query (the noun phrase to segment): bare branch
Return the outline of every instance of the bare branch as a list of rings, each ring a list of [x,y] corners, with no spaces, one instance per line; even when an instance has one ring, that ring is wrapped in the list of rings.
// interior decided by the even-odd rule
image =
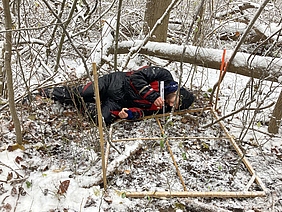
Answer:
[[[222,117],[214,122],[211,123],[203,126],[201,127],[205,128],[209,127],[223,120],[240,112],[244,110],[262,110],[266,108],[268,108],[274,105],[275,103],[273,102],[270,104],[264,107],[260,108],[247,108],[247,106],[248,106],[256,100],[253,100],[247,103],[247,104],[235,111],[229,114]]]

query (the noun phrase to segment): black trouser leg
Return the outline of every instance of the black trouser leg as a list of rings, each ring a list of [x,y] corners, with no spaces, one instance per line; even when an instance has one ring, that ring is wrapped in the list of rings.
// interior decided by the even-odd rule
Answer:
[[[80,96],[83,98],[84,102],[90,102],[95,103],[95,99],[94,90],[93,84],[94,83],[90,82],[89,83],[84,86],[84,87],[80,89]]]

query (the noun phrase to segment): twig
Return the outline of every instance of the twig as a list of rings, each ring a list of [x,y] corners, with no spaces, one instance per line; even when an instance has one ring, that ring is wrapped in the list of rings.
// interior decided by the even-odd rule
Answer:
[[[178,176],[183,187],[184,191],[187,191],[187,189],[183,178],[181,174],[178,166],[173,154],[172,150],[168,141],[168,139],[165,135],[165,133],[162,127],[159,119],[157,117],[156,120],[160,128],[161,132],[164,137],[167,148],[172,160],[176,170]]]
[[[190,137],[189,136],[187,137],[183,136],[177,137],[169,137],[168,135],[167,139],[171,140],[175,140],[179,139],[183,140],[198,139],[207,139],[211,140],[215,139],[213,140],[222,139],[228,139],[228,137],[192,137],[194,136]],[[124,141],[129,141],[142,140],[146,141],[147,140],[160,140],[164,138],[162,137],[142,137],[144,138],[139,137],[137,138],[126,138],[113,140],[112,142],[116,143]]]
[[[43,0],[43,1],[50,11],[62,25],[60,25],[64,33],[67,37],[71,45],[75,51],[79,56],[81,59],[85,69],[89,78],[90,79],[91,79],[90,74],[90,72],[87,66],[86,60],[85,59],[81,53],[77,48],[72,41],[71,37],[64,25],[61,23],[63,23],[62,21],[57,14],[56,14],[47,1],[48,0]]]
[[[110,125],[110,127],[109,131],[106,131],[108,135],[109,139],[108,140],[108,144],[115,149],[118,153],[118,154],[122,154],[121,153],[112,143],[113,142],[112,135],[113,127],[118,123],[122,121],[123,120],[120,120]]]
[[[242,161],[245,165],[251,175],[254,175],[255,173],[255,171],[248,160],[243,152],[237,144],[235,140],[229,133],[227,129],[222,122],[219,122],[219,124],[221,128],[229,138],[231,143],[236,151],[238,155],[241,159]],[[268,191],[267,190],[267,189],[260,178],[257,175],[255,180],[257,184],[261,187],[263,191],[263,195],[265,196]],[[211,111],[215,117],[216,119],[220,119],[219,118],[215,111],[212,109]]]
[[[266,135],[272,138],[278,138],[281,137],[274,134],[262,131],[258,129],[252,128],[249,129],[252,130]],[[239,129],[243,128],[241,126],[237,126],[233,124],[232,126],[237,128]]]
[[[115,42],[114,47],[115,45],[114,52],[114,71],[117,71],[117,53],[118,45],[118,41],[120,30],[120,22],[121,12],[122,4],[122,0],[119,0],[118,7],[117,22],[116,24],[115,39],[114,38]]]
[[[210,127],[210,126],[214,125],[214,124],[219,122],[241,111],[246,110],[256,110],[259,108],[248,108],[246,107],[255,101],[256,100],[253,100],[247,103],[247,104],[235,111],[222,117],[219,119],[209,124],[202,126],[204,128]],[[264,108],[270,107],[274,104],[274,102],[269,105]]]
[[[255,22],[258,18],[261,13],[266,5],[270,0],[265,0],[256,13],[252,20],[249,24],[243,35],[241,37],[232,54],[226,67],[226,71],[223,73],[222,78],[223,79],[225,75],[228,70],[230,65],[235,57],[239,49],[243,43],[249,33],[249,32],[252,28]],[[213,87],[213,89],[210,98],[210,103],[212,103],[214,94],[215,91],[220,82],[218,81]]]
[[[107,191],[103,190],[102,193],[101,200],[99,204],[99,212],[101,211],[102,207],[103,197],[105,196],[105,192]]]
[[[223,120],[224,119],[228,118],[228,117],[233,115],[243,110],[259,110],[257,109],[262,110],[268,108],[274,105],[276,103],[274,102],[273,102],[270,104],[264,107],[258,108],[245,108],[249,105],[255,101],[254,99],[253,101],[249,102],[245,105],[239,109],[229,114],[226,114],[228,115],[222,117],[214,122],[211,123],[206,125],[202,126],[204,128],[209,127],[218,122]]]
[[[1,161],[0,160],[0,165],[2,165],[8,168],[14,172],[15,172],[17,176],[23,178],[23,176],[21,175],[11,167],[5,164]]]
[[[84,33],[89,31],[92,27],[100,21],[101,21],[102,17],[104,16],[112,9],[116,2],[116,0],[114,0],[110,6],[100,15],[98,19],[94,21],[90,24],[89,25],[88,27],[78,32],[71,35],[71,38],[73,38]]]

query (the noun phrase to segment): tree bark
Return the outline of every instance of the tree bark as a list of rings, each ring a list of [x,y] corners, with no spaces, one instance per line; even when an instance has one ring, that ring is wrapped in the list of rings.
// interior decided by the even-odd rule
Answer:
[[[221,64],[222,50],[216,49],[205,48],[197,47],[191,45],[187,46],[184,55],[182,55],[184,47],[179,45],[173,44],[153,42],[149,42],[140,49],[139,53],[164,59],[171,61],[181,61],[192,64],[209,68],[219,70]],[[235,73],[246,76],[260,79],[264,79],[269,81],[278,82],[278,78],[282,76],[282,62],[281,58],[265,57],[238,52],[230,64],[229,63],[228,72]],[[129,52],[131,48],[139,45],[143,41],[125,41],[119,43],[118,54],[125,54]],[[233,51],[228,49],[226,53],[227,60],[232,55]],[[114,49],[112,46],[108,53],[113,55]]]
[[[172,0],[147,0],[146,4],[145,17],[144,16],[145,23],[143,28],[145,34],[148,34],[154,26],[159,18],[163,15],[169,5],[171,4]],[[152,41],[161,42],[166,42],[169,18],[169,14],[168,13],[162,22],[156,29],[153,36],[149,39]]]
[[[202,35],[202,23],[204,19],[205,0],[202,0],[200,6],[198,10],[198,13],[196,23],[196,29],[194,30],[193,45],[198,45],[196,44],[201,42],[201,39],[200,39]]]
[[[122,4],[122,0],[119,0],[118,7],[118,11],[116,24],[115,39],[114,38],[115,42],[115,46],[114,61],[114,70],[117,71],[117,55],[116,51],[118,47],[119,32],[120,28],[120,22],[121,14]]]
[[[125,67],[127,67],[129,61],[134,54],[138,53],[141,48],[148,43],[148,42],[152,36],[155,31],[169,13],[179,0],[173,0],[169,6],[168,6],[166,10],[163,14],[157,21],[146,37],[134,48],[130,50],[124,63],[122,66],[122,70],[124,70]]]
[[[14,124],[15,129],[16,133],[16,142],[21,145],[22,143],[22,136],[20,123],[16,112],[15,102],[14,98],[13,79],[11,66],[12,44],[12,30],[11,32],[12,26],[12,21],[10,11],[9,0],[3,0],[3,5],[5,21],[6,30],[7,30],[5,34],[5,45],[4,66],[4,71],[6,72],[7,78],[7,83],[9,102],[10,110]]]
[[[273,111],[272,116],[269,123],[268,130],[269,133],[278,133],[281,121],[282,115],[282,91],[281,91],[275,106]]]
[[[0,59],[0,95],[3,95],[4,97],[4,89],[5,79],[4,81],[5,77],[5,73],[3,68],[4,66],[4,60]],[[0,52],[1,55],[0,58],[4,58],[4,48],[2,48]]]

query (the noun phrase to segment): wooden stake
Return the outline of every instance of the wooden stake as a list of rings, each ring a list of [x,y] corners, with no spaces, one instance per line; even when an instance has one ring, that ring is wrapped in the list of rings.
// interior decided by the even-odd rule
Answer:
[[[262,197],[266,196],[265,192],[261,191],[249,192],[250,191],[236,192],[227,192],[229,191],[223,192],[205,192],[191,191],[193,192],[185,191],[180,191],[182,192],[176,191],[163,191],[165,192],[159,191],[148,191],[146,192],[123,192],[121,193],[125,193],[126,197],[142,198],[145,197],[157,197],[155,198],[164,197],[168,197],[166,198],[175,197],[202,197],[223,198],[237,198],[258,197]]]
[[[225,61],[226,49],[224,49],[223,52],[221,64],[219,77],[217,89],[215,104],[214,107],[216,111],[217,107],[218,97],[219,96],[220,84],[223,78],[223,74],[226,69],[226,67],[227,63]]]
[[[167,139],[172,140],[177,140],[179,139],[184,140],[197,139],[204,140],[202,139],[216,140],[225,139],[229,139],[229,137],[189,137],[183,136],[181,137],[167,137]],[[126,141],[143,140],[160,140],[163,138],[161,137],[145,137],[141,138],[124,138],[112,140],[113,143],[118,142]]]
[[[201,108],[189,109],[178,111],[173,112],[172,115],[179,115],[187,113],[202,112],[203,110],[206,111],[204,110],[208,110],[212,109],[209,107],[205,107],[207,108]],[[172,114],[170,113],[167,113],[163,114],[159,114],[147,116],[144,117],[137,120],[141,120],[153,118],[160,118],[164,116],[169,116]]]
[[[168,141],[168,138],[165,138],[166,144],[171,157],[177,172],[177,174],[180,180],[183,187],[184,191],[188,191],[187,190],[185,183],[178,167],[177,163],[175,159],[172,151],[170,147],[170,145]],[[161,131],[164,136],[164,131],[160,122],[159,119],[156,119],[156,121],[157,121]]]
[[[231,136],[226,128],[222,122],[223,121],[219,121],[219,123],[221,127],[225,133],[230,139],[230,141],[237,153],[240,157],[242,161],[245,165],[251,175],[251,176],[255,176],[256,183],[261,187],[263,191],[267,192],[267,190],[260,178],[256,175],[255,171],[251,165],[250,163],[245,156],[245,155],[239,147],[233,137]],[[212,108],[211,110],[213,114],[216,118],[218,120],[219,118],[216,113]]]
[[[252,176],[245,189],[243,190],[248,191],[251,186],[254,182],[256,178],[256,175],[255,174],[253,175]]]
[[[103,180],[104,184],[104,188],[106,191],[107,186],[106,171],[105,155],[104,150],[104,141],[103,126],[102,115],[100,101],[99,90],[98,79],[98,75],[96,65],[96,63],[92,63],[93,72],[94,80],[94,89],[95,93],[97,110],[98,116],[98,124],[100,140],[101,153],[102,161]]]
[[[225,133],[227,137],[167,137],[166,142],[168,149],[174,163],[177,173],[184,188],[184,191],[156,191],[126,192],[122,192],[128,197],[138,198],[149,197],[157,197],[155,198],[165,197],[169,198],[174,197],[194,197],[217,198],[237,198],[260,197],[265,197],[267,192],[267,188],[266,188],[261,180],[256,174],[249,161],[245,158],[243,153],[239,147],[236,143],[234,139],[228,132],[226,128],[215,112],[214,108],[206,108],[203,110],[211,110],[211,111],[218,122]],[[237,191],[215,192],[211,191],[209,192],[191,191],[187,191],[184,181],[181,175],[169,144],[167,139],[228,139],[231,143],[252,176],[245,189],[245,191],[241,191],[235,192]],[[114,142],[125,141],[132,140],[159,140],[163,138],[157,137],[152,138],[131,138],[116,140],[111,141]],[[263,191],[247,191],[250,187],[254,181],[261,187]],[[163,135],[164,132],[160,122],[157,117],[161,117],[164,114],[148,117],[143,118],[156,118],[157,121]],[[204,109],[202,108],[196,109],[193,111],[201,111]],[[180,111],[179,115],[180,114],[187,113],[187,111]]]

